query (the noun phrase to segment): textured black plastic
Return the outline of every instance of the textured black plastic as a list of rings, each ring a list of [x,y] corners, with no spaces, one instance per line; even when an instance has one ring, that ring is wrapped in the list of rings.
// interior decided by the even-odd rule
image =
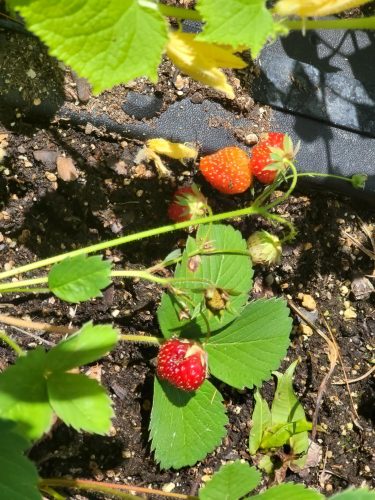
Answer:
[[[262,52],[258,62],[260,73],[252,88],[255,100],[274,107],[329,123],[333,125],[375,137],[375,115],[374,111],[375,101],[375,33],[368,31],[308,31],[305,36],[301,33],[295,32],[266,47]]]
[[[163,98],[154,94],[149,95],[145,94],[141,94],[133,91],[129,91],[126,97],[126,99],[122,106],[123,111],[127,114],[137,119],[148,119],[152,118],[158,114],[161,110],[163,103]]]

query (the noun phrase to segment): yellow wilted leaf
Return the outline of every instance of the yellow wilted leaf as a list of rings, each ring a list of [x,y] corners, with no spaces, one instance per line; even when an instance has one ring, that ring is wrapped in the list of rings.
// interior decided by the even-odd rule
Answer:
[[[171,172],[164,163],[159,155],[163,155],[183,162],[188,159],[194,159],[197,157],[198,153],[197,149],[190,144],[174,143],[162,138],[155,138],[147,141],[144,147],[140,150],[136,156],[135,161],[137,163],[144,161],[148,162],[153,161],[155,165],[159,177],[171,177]]]
[[[227,80],[226,76],[220,68],[233,68],[238,69],[243,68],[247,65],[242,59],[232,53],[235,49],[205,42],[196,41],[194,34],[178,32],[169,32],[169,40],[167,46],[167,54],[174,64],[184,72],[193,78],[217,90],[224,92],[228,97],[233,99],[235,95],[233,89]]]
[[[274,11],[278,14],[284,16],[297,15],[301,17],[318,16],[324,16],[336,13],[368,3],[371,0],[280,0],[275,6]]]
[[[156,139],[151,139],[146,142],[146,146],[154,152],[158,154],[164,155],[174,159],[180,160],[187,159],[195,159],[198,153],[197,149],[189,145],[180,143],[174,143],[164,139],[160,138],[154,138]]]

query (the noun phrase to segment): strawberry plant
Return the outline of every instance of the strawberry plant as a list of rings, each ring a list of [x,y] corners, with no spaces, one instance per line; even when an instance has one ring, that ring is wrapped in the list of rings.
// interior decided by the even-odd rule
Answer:
[[[292,322],[286,302],[277,298],[248,301],[253,275],[251,256],[263,255],[259,262],[277,262],[280,257],[282,243],[293,238],[297,230],[292,223],[274,212],[274,208],[290,196],[300,175],[289,157],[283,156],[283,169],[279,169],[272,183],[266,186],[248,207],[229,212],[186,218],[180,222],[103,242],[0,272],[0,292],[4,294],[21,293],[51,293],[63,301],[77,303],[98,297],[111,281],[136,278],[155,282],[164,288],[157,315],[162,336],[121,334],[109,325],[86,324],[77,332],[65,329],[70,335],[47,352],[39,347],[26,353],[3,331],[0,336],[18,355],[16,362],[0,374],[0,417],[4,422],[5,443],[15,440],[15,461],[25,473],[26,483],[37,499],[35,468],[23,457],[23,450],[50,430],[57,418],[77,430],[102,434],[109,433],[113,413],[110,399],[99,382],[80,372],[79,367],[101,358],[121,342],[151,343],[159,348],[149,429],[152,451],[161,468],[181,468],[203,459],[220,444],[226,433],[227,417],[219,382],[240,390],[258,388],[278,367],[288,348]],[[292,389],[293,363],[284,375],[276,374],[278,381],[277,395],[270,411],[257,390],[250,442],[250,453],[262,452],[261,467],[270,471],[269,454],[285,444],[293,450],[288,465],[298,465],[306,450],[308,423]],[[116,246],[177,230],[189,228],[193,222],[197,232],[188,236],[184,251],[171,252],[159,265],[146,269],[119,269],[99,255],[88,255]],[[248,242],[235,227],[219,223],[224,220],[249,215],[263,216],[272,223],[286,226],[286,233],[279,239],[271,235],[250,237]],[[218,154],[220,169],[224,156],[225,183],[234,172],[234,180],[238,174],[238,165],[246,166],[247,175],[251,178],[249,157],[242,151],[233,155]],[[54,486],[91,488],[84,480],[44,478],[38,483],[41,490],[50,494]],[[233,473],[230,468],[219,472],[216,480],[203,489],[200,498],[212,498],[211,488],[216,484],[223,489]],[[251,470],[251,479],[241,479],[231,498],[238,498],[257,485],[258,474]],[[285,181],[291,183],[283,195],[273,199],[273,192]],[[4,483],[16,496],[20,487],[9,477]],[[113,493],[117,488],[96,484],[97,490]],[[194,187],[188,190],[188,201],[192,193],[203,201],[203,195]],[[47,267],[49,272],[34,277],[29,274]],[[186,190],[172,202],[185,203]],[[159,273],[171,266],[175,266],[174,275]],[[279,152],[270,148],[269,159],[274,161]],[[259,496],[267,499],[268,491]],[[357,183],[352,177],[348,182]]]

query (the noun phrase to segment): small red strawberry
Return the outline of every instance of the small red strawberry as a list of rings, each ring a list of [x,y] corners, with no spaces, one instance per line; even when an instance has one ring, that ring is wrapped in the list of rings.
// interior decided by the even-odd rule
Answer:
[[[202,385],[207,375],[207,356],[203,349],[196,343],[186,340],[181,340],[176,338],[172,338],[166,342],[161,346],[157,360],[157,374],[160,379],[166,380],[172,385],[184,391],[194,391]]]
[[[249,167],[249,158],[245,151],[236,146],[223,148],[215,153],[201,158],[199,168],[206,180],[215,188],[219,191],[225,194],[237,194],[242,193],[250,187],[252,180],[252,174]]]
[[[264,184],[271,184],[275,179],[280,171],[287,168],[286,160],[290,160],[294,157],[296,152],[293,149],[293,145],[291,139],[286,134],[277,132],[270,132],[262,137],[257,145],[253,147],[250,162],[250,168],[253,174],[258,180]]]
[[[192,186],[186,186],[178,188],[174,194],[171,202],[168,208],[168,217],[175,222],[181,222],[205,216],[207,213],[208,205],[206,199],[195,184],[190,185]]]

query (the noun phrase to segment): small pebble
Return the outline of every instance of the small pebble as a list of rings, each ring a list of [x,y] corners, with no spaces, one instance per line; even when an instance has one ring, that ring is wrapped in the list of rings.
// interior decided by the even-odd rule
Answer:
[[[175,488],[175,483],[171,482],[169,483],[167,483],[162,486],[162,491],[167,492],[172,492]]]
[[[308,310],[311,311],[315,310],[317,306],[315,300],[311,295],[307,294],[299,293],[298,295],[298,299],[301,300],[302,306]]]
[[[257,135],[253,133],[251,133],[245,136],[245,143],[248,145],[254,145],[258,143],[259,139]]]
[[[349,320],[357,318],[357,315],[354,309],[353,308],[349,308],[344,311],[343,315],[346,320]]]

